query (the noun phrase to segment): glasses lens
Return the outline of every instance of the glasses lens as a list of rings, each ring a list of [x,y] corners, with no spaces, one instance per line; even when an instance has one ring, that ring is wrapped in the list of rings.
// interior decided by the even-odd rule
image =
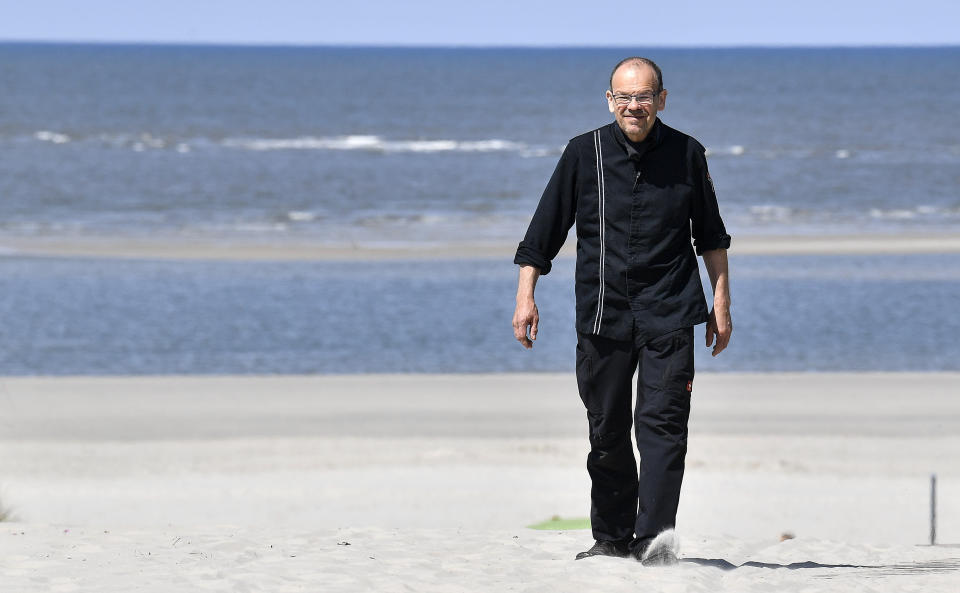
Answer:
[[[632,95],[620,94],[614,95],[615,102],[619,105],[628,105],[634,100],[641,105],[651,105],[654,101],[653,95],[647,94]]]

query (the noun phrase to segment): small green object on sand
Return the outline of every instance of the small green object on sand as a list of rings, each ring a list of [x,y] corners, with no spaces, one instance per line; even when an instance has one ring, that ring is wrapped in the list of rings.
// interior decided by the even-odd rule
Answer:
[[[545,521],[527,526],[528,529],[545,530],[556,530],[561,531],[570,530],[587,529],[591,528],[590,518],[562,518],[556,515]]]

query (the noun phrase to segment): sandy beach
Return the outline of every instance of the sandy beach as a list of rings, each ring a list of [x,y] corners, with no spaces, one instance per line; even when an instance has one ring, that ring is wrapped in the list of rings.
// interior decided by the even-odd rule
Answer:
[[[955,591],[960,583],[960,546],[960,509],[960,373],[824,374],[700,374],[695,387],[688,466],[678,523],[682,563],[676,568],[650,569],[629,561],[601,558],[573,562],[573,556],[592,542],[587,530],[541,531],[526,527],[553,517],[583,518],[589,511],[585,421],[572,375],[428,375],[6,378],[0,381],[0,500],[13,519],[0,524],[0,577],[8,591],[168,591],[174,588],[246,591],[581,591],[585,590],[768,591],[772,590]],[[929,546],[930,473],[938,474],[938,546]]]

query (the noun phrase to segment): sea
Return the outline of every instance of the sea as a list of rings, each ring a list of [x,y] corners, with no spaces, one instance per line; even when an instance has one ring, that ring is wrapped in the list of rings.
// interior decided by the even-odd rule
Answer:
[[[407,247],[519,242],[560,153],[570,138],[612,121],[604,96],[611,68],[622,57],[642,54],[660,63],[668,95],[662,120],[703,142],[732,244],[730,255],[734,332],[729,349],[714,359],[703,345],[697,369],[709,371],[797,371],[960,370],[960,263],[955,255],[737,255],[738,237],[869,234],[887,236],[960,232],[960,48],[543,48],[259,47],[0,43],[0,375],[246,374],[571,371],[573,367],[573,261],[563,260],[537,285],[542,328],[534,349],[523,351],[511,334],[517,270],[509,257],[395,261],[212,261],[28,256],[4,244],[17,239],[140,239],[187,243],[199,239],[259,245],[305,242],[335,246]]]

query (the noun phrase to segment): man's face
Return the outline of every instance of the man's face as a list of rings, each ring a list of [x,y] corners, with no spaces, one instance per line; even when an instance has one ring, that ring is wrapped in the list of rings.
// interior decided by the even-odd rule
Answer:
[[[628,63],[620,67],[612,77],[612,93],[609,89],[606,94],[609,110],[613,113],[618,124],[630,140],[639,142],[646,138],[656,119],[658,111],[665,109],[666,90],[659,91],[655,72],[651,67],[645,64]],[[648,97],[653,100],[648,102],[643,100]]]

